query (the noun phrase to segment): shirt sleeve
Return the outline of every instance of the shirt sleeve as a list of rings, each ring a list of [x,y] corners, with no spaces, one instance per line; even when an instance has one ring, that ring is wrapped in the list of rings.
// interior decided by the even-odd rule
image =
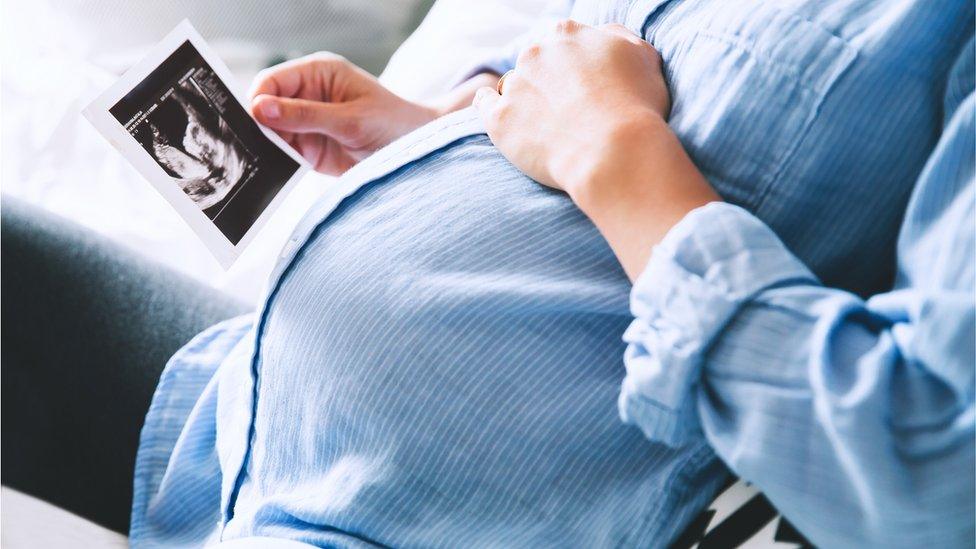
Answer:
[[[558,20],[569,17],[575,0],[550,0],[547,4],[535,23],[525,32],[521,34],[502,47],[481,59],[477,59],[466,69],[461,71],[462,77],[458,79],[458,84],[480,73],[488,72],[501,75],[514,68],[519,53],[527,46],[538,40],[553,28]]]
[[[622,420],[638,425],[650,439],[676,446],[703,435],[734,473],[757,485],[812,542],[824,546],[970,546],[974,537],[976,393],[976,243],[976,185],[974,181],[976,110],[971,71],[964,99],[956,103],[937,146],[916,184],[899,240],[899,271],[894,290],[865,301],[848,292],[824,287],[761,221],[739,207],[718,203],[699,208],[675,226],[655,250],[632,292],[633,323],[626,333],[626,375],[618,402]]]

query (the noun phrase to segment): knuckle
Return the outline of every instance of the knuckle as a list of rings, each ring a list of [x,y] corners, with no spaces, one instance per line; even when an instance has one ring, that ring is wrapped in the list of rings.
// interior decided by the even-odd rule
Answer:
[[[663,65],[663,59],[661,54],[659,50],[649,43],[643,40],[643,47],[650,59],[654,66],[659,66]]]
[[[291,118],[305,122],[312,122],[315,118],[316,114],[313,108],[309,105],[302,104],[294,107]]]
[[[644,47],[645,42],[641,39],[635,36],[626,36],[617,34],[608,42],[607,47],[613,52],[621,54],[638,52],[642,52]]]
[[[327,51],[321,51],[310,55],[313,61],[319,64],[330,65],[335,65],[342,64],[347,62],[346,58],[339,54]]]
[[[628,45],[635,45],[642,46],[648,43],[642,37],[632,31],[624,25],[617,23],[612,23],[601,26],[601,30],[608,31],[611,35],[609,42],[622,47]]]
[[[361,118],[356,116],[346,116],[339,126],[339,132],[345,137],[352,139],[359,138],[362,134],[362,127],[363,123]]]
[[[535,60],[541,55],[542,47],[539,43],[535,43],[528,46],[521,51],[518,56],[516,61],[516,65],[530,63]]]
[[[566,19],[558,20],[555,26],[556,33],[566,34],[570,34],[574,33],[578,31],[580,27],[579,23],[571,19]]]
[[[253,79],[249,91],[252,101],[257,95],[264,93],[265,94],[277,89],[274,77],[274,73],[271,68],[265,68],[257,73]]]
[[[511,73],[506,79],[504,85],[504,95],[510,96],[519,94],[520,90],[522,90],[526,82],[525,78],[517,73]]]
[[[512,102],[502,97],[497,103],[489,118],[498,127],[502,126],[512,118],[513,114]]]

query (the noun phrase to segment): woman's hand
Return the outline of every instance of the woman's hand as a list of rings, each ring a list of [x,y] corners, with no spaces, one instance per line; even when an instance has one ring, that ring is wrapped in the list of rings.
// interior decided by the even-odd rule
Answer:
[[[665,123],[671,104],[661,68],[661,58],[654,48],[618,24],[597,28],[563,20],[546,40],[525,49],[518,58],[514,71],[505,78],[501,95],[491,88],[479,88],[475,100],[491,140],[511,162],[539,183],[566,191],[603,233],[632,280],[642,271],[654,245],[690,210],[719,198],[697,170]]]
[[[469,103],[476,86],[492,85],[498,78],[491,75],[481,75],[447,95],[428,104],[415,103],[402,98],[382,86],[375,77],[338,55],[327,53],[318,53],[281,64],[263,71],[256,77],[251,93],[252,113],[258,121],[274,130],[293,146],[318,171],[331,175],[341,174],[376,150],[429,121]]]

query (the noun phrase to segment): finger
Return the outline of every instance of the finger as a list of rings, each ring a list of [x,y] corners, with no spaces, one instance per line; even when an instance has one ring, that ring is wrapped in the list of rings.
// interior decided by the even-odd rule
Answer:
[[[653,53],[653,56],[660,61],[660,54],[650,43],[643,39],[640,35],[636,34],[626,27],[617,23],[611,23],[599,27],[599,29],[615,34],[624,38],[632,43],[643,47],[648,51]]]
[[[273,131],[287,143],[295,149],[295,145],[294,143],[296,134],[292,132],[283,131],[277,130]]]
[[[653,47],[639,35],[622,25],[617,23],[611,23],[599,27],[599,29],[619,36],[636,45],[642,46],[653,50]]]
[[[262,94],[280,96],[293,96],[299,89],[302,77],[302,66],[308,61],[303,58],[298,58],[265,69],[259,72],[254,79],[248,95],[251,100]]]
[[[297,142],[296,138],[298,134],[291,132],[277,131],[276,133],[291,146],[297,150]]]
[[[303,89],[303,81],[313,76],[326,81],[330,80],[333,74],[348,63],[342,56],[329,52],[320,52],[287,61],[260,71],[253,81],[248,95],[252,99],[263,94],[287,97],[296,97]]]
[[[527,46],[521,50],[516,59],[515,70],[530,71],[538,62],[541,58],[542,54],[542,45],[539,43],[534,43]]]
[[[572,19],[563,19],[556,22],[554,28],[554,33],[558,35],[562,34],[565,35],[569,35],[574,34],[585,29],[590,28],[589,26]]]
[[[482,87],[477,90],[473,100],[473,105],[477,110],[486,128],[488,128],[493,118],[493,113],[496,106],[501,97],[496,90],[489,87]]]
[[[618,23],[611,23],[599,27],[600,29],[620,36],[635,44],[647,45],[647,42],[645,41],[638,35],[626,27]]]
[[[521,78],[517,73],[517,69],[513,69],[504,74],[495,85],[495,90],[498,95],[504,95],[508,93],[511,88],[511,83]]]
[[[296,135],[295,140],[296,144],[296,148],[308,163],[317,169],[325,148],[321,136],[305,133]]]
[[[252,101],[259,95],[280,95],[280,89],[274,76],[275,75],[267,74],[262,70],[254,79],[248,91],[247,97]]]
[[[350,126],[346,107],[341,104],[266,95],[258,95],[252,103],[252,113],[259,122],[275,130],[299,133],[323,133],[340,139],[354,137],[347,135]]]

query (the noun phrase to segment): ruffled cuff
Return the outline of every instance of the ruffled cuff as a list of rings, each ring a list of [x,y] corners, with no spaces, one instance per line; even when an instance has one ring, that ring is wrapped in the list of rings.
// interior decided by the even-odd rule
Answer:
[[[724,203],[713,203],[694,210],[673,228],[654,250],[646,268],[634,285],[631,295],[631,311],[635,318],[623,337],[628,346],[625,355],[626,374],[618,401],[622,421],[639,426],[648,438],[678,447],[701,433],[695,399],[703,355],[741,307],[765,289],[798,281],[816,281],[814,275],[790,252],[767,226],[742,208]]]

